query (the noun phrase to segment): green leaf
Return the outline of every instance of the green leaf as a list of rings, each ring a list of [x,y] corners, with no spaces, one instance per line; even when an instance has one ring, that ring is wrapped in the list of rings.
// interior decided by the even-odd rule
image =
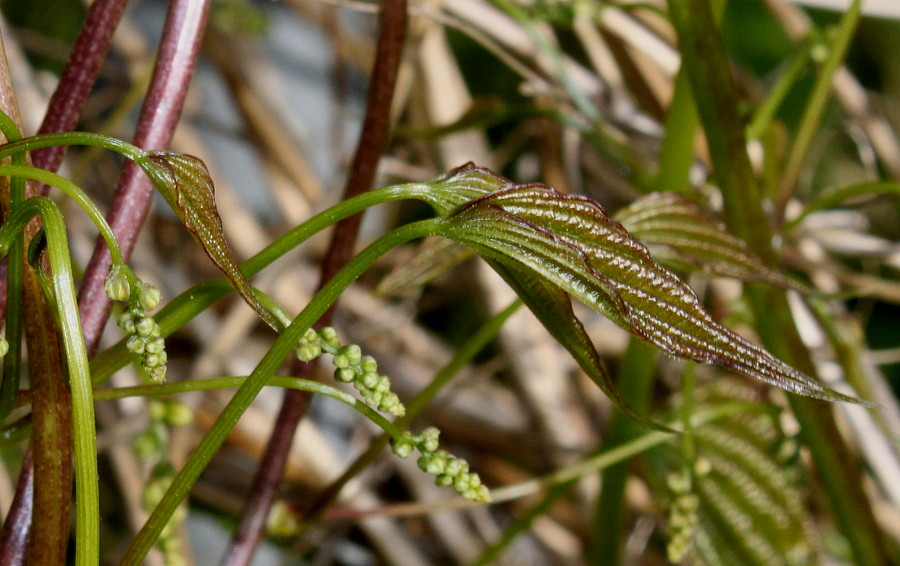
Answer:
[[[615,218],[637,239],[649,246],[654,256],[663,263],[677,267],[699,268],[709,273],[751,282],[764,282],[781,287],[805,291],[809,290],[769,267],[749,249],[745,242],[727,231],[723,223],[694,201],[681,194],[666,192],[650,194],[639,199],[627,207],[617,212]]]
[[[672,476],[681,477],[690,469],[691,480],[687,492],[697,497],[696,526],[691,541],[693,549],[686,563],[703,565],[756,566],[768,565],[794,566],[815,563],[815,554],[798,475],[801,471],[797,465],[794,441],[785,437],[778,425],[777,411],[736,413],[694,429],[694,459],[686,461],[678,439],[655,450],[648,458],[655,485],[669,484],[667,489],[675,502],[681,493],[672,489],[677,483],[661,481]],[[697,410],[758,396],[750,386],[727,378],[704,384],[695,390]],[[671,525],[672,531],[677,531],[677,525]]]
[[[470,247],[486,259],[533,274],[584,302],[633,334],[671,355],[709,364],[715,364],[795,393],[828,400],[860,401],[829,389],[718,323],[705,311],[693,290],[675,275],[654,261],[646,247],[633,237],[595,202],[584,197],[562,194],[544,185],[515,185],[482,168],[475,177],[480,183],[474,192],[485,192],[486,187],[504,187],[465,203],[443,216],[438,228],[442,235]],[[439,193],[443,187],[437,182],[433,186]],[[485,181],[493,175],[497,180]]]
[[[231,282],[243,298],[269,326],[278,331],[283,327],[280,323],[262,304],[255,295],[252,287],[244,275],[227,241],[215,201],[214,185],[205,164],[197,157],[168,151],[150,151],[144,158],[137,161],[184,225],[216,265]]]

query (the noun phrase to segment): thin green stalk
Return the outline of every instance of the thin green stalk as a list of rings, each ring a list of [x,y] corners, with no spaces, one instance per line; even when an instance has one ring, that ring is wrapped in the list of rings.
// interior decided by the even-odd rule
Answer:
[[[95,390],[93,396],[95,401],[115,400],[131,397],[156,397],[202,391],[207,391],[238,387],[244,384],[249,376],[229,376],[158,384],[147,384],[137,386]],[[356,397],[339,389],[311,380],[285,376],[270,376],[266,381],[265,386],[286,388],[318,394],[333,398],[357,411],[382,429],[388,436],[400,438],[402,427],[390,421]]]
[[[140,564],[177,507],[186,496],[197,479],[224,441],[236,422],[302,336],[352,282],[379,257],[389,250],[408,241],[426,236],[435,232],[439,219],[431,219],[408,225],[391,232],[367,247],[329,281],[277,339],[210,428],[174,479],[170,487],[119,563],[126,566]]]
[[[798,179],[822,120],[831,91],[832,83],[835,74],[843,61],[860,19],[862,0],[854,0],[842,17],[831,44],[828,56],[820,71],[815,85],[809,98],[786,163],[782,178],[781,188],[777,204],[779,216],[793,194]]]
[[[806,40],[798,46],[799,50],[794,53],[788,64],[774,85],[769,91],[765,99],[756,111],[746,131],[746,136],[749,141],[761,138],[771,124],[774,117],[787,95],[800,77],[810,57],[810,53],[813,45],[812,41]]]
[[[771,265],[775,264],[771,227],[761,204],[759,192],[746,151],[745,131],[738,115],[738,98],[721,39],[710,31],[713,21],[707,0],[669,0],[670,13],[679,38],[684,63],[688,68],[701,119],[708,138],[716,176],[722,193],[727,224],[732,231],[745,240],[757,254]],[[862,489],[862,477],[857,458],[851,454],[835,424],[831,405],[789,394],[789,402],[800,424],[802,439],[809,448],[825,486],[835,519],[851,548],[857,564],[861,566],[885,566],[891,562],[883,534],[876,523],[868,500]],[[808,374],[815,372],[808,353],[798,334],[783,292],[750,284],[748,292],[756,317],[759,334],[766,348],[779,358]]]
[[[657,191],[672,191],[687,194],[691,188],[689,174],[690,168],[694,162],[694,149],[697,129],[699,122],[687,74],[683,66],[676,77],[673,95],[667,113],[663,140],[659,160],[659,172],[655,186]]]
[[[21,352],[23,333],[22,296],[23,298],[24,240],[20,233],[10,252],[7,264],[6,315],[5,332],[9,347],[3,362],[3,375],[0,384],[0,419],[5,419],[13,409],[22,371],[22,356]],[[10,181],[9,207],[5,215],[7,219],[25,199],[25,187],[23,179],[19,178]],[[20,139],[21,135],[14,121],[0,110],[0,131],[9,142]],[[13,155],[12,162],[16,165],[25,165],[25,155]]]
[[[663,139],[659,159],[659,172],[655,186],[656,191],[672,191],[687,194],[691,189],[689,174],[690,168],[694,162],[694,148],[699,121],[688,75],[683,64],[675,79],[673,95],[667,111]],[[725,0],[718,0],[713,5],[714,16],[717,24],[721,23],[726,4]]]
[[[10,238],[9,234],[19,234],[30,219],[38,215],[42,218],[47,237],[47,250],[52,274],[53,290],[58,308],[57,317],[69,374],[72,403],[72,414],[75,460],[76,494],[76,544],[75,565],[80,566],[93,566],[99,562],[99,494],[95,440],[96,436],[91,385],[87,352],[82,333],[72,273],[64,218],[55,203],[43,197],[33,197],[21,204],[0,230],[0,241],[6,251],[9,241],[16,250],[18,238]]]
[[[628,473],[627,462],[605,468],[601,478],[601,491],[596,504],[592,529],[593,540],[589,552],[591,564],[600,565],[618,565],[622,540],[622,532],[624,491]],[[654,371],[658,352],[648,344],[636,338],[631,338],[618,372],[618,386],[623,400],[641,414],[647,414],[654,381]],[[607,450],[620,446],[638,434],[642,429],[632,418],[620,410],[615,410],[603,438],[601,450]]]
[[[75,201],[90,218],[108,245],[114,263],[123,264],[124,260],[116,238],[103,215],[90,198],[86,195],[82,189],[64,177],[50,171],[33,167],[18,165],[0,165],[0,176],[7,176],[22,179],[31,179],[59,189]]]

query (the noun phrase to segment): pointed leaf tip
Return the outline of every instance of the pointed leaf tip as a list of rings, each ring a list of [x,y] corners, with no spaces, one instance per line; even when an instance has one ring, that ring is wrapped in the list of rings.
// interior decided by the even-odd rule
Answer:
[[[823,399],[865,403],[828,389],[712,319],[692,289],[673,273],[654,261],[647,248],[607,214],[599,204],[585,197],[563,194],[545,185],[517,185],[484,169],[469,166],[455,170],[432,184],[438,190],[455,190],[462,185],[475,197],[443,215],[440,230],[443,235],[471,248],[488,260],[505,267],[504,278],[518,280],[519,291],[530,282],[516,273],[528,272],[584,302],[633,334],[671,355],[707,364],[715,364],[795,393]]]
[[[138,163],[188,230],[210,258],[229,280],[242,297],[260,316],[270,326],[277,331],[281,328],[279,321],[261,304],[254,293],[251,285],[244,275],[227,241],[222,223],[216,207],[214,183],[203,161],[194,156],[168,151],[151,151],[146,153],[146,160]]]

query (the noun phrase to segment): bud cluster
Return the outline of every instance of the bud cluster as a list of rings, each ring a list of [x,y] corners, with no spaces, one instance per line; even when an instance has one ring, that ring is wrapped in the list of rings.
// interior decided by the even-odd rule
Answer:
[[[129,351],[141,356],[141,365],[153,382],[160,383],[165,380],[167,359],[164,341],[159,327],[153,318],[144,314],[157,306],[161,298],[160,290],[154,286],[140,281],[128,267],[123,265],[113,265],[105,282],[105,290],[108,297],[115,301],[127,301],[130,307],[117,319],[117,324],[128,336],[126,344]]]
[[[392,440],[392,449],[394,453],[403,458],[407,457],[415,447],[421,454],[417,462],[420,469],[429,474],[435,476],[435,484],[442,487],[452,486],[464,499],[480,502],[487,502],[491,500],[489,490],[483,484],[480,477],[477,473],[471,472],[467,461],[456,457],[444,450],[439,449],[439,429],[430,426],[417,436],[406,430],[402,436]]]
[[[693,537],[697,529],[699,519],[698,512],[700,504],[699,497],[693,493],[691,487],[692,483],[691,476],[701,477],[710,473],[711,467],[709,461],[704,458],[699,458],[695,463],[692,470],[681,473],[673,473],[667,479],[668,486],[675,496],[674,500],[669,510],[668,524],[670,531],[670,536],[667,547],[667,556],[670,562],[679,564],[691,550]]]
[[[175,476],[175,470],[168,458],[167,454],[170,437],[170,427],[185,426],[193,421],[193,412],[190,407],[177,400],[171,399],[152,399],[149,403],[148,411],[150,419],[147,429],[137,436],[133,444],[133,449],[138,458],[146,463],[156,460],[142,494],[142,505],[146,511],[152,512],[164,496]],[[165,566],[180,566],[184,564],[181,539],[177,536],[176,528],[186,518],[187,512],[186,504],[182,503],[175,511],[157,539],[156,545],[163,555]]]
[[[304,361],[310,361],[325,352],[333,355],[332,362],[335,367],[334,377],[338,381],[352,384],[361,395],[366,404],[377,410],[399,417],[405,415],[405,408],[395,393],[390,390],[390,381],[387,376],[379,374],[376,360],[370,356],[363,356],[359,345],[343,345],[338,339],[334,328],[326,327],[319,331],[310,328],[301,339],[296,349],[298,358]]]

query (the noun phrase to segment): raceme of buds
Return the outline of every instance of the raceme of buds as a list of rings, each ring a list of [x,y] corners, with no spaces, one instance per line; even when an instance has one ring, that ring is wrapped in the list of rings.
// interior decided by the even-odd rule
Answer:
[[[490,492],[483,484],[479,475],[470,471],[468,462],[455,456],[444,450],[439,450],[439,430],[431,426],[417,436],[407,431],[400,437],[392,440],[392,450],[399,456],[405,458],[410,454],[415,447],[421,454],[416,463],[422,471],[434,476],[436,485],[443,487],[451,487],[465,499],[480,502],[487,502],[491,500]]]
[[[397,395],[391,391],[389,377],[377,373],[377,362],[370,356],[364,356],[358,344],[342,345],[338,339],[335,330],[329,326],[319,331],[309,329],[300,340],[296,349],[297,355],[300,360],[308,362],[316,358],[324,352],[332,355],[336,381],[351,383],[362,396],[365,403],[375,409],[398,417],[405,415],[405,408]]]

